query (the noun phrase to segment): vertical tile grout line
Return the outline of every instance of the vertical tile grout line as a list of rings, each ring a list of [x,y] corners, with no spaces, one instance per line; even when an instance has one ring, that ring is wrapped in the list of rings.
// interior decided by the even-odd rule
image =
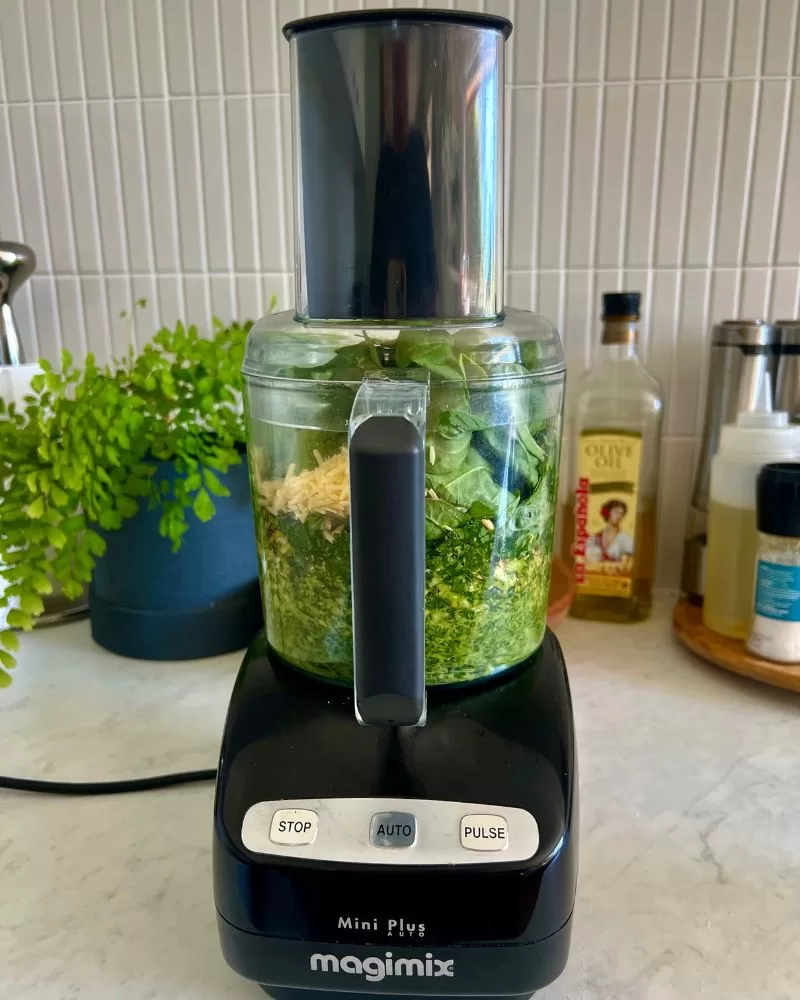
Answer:
[[[12,148],[13,144],[12,140],[10,107],[13,103],[8,101],[8,84],[5,72],[5,62],[3,54],[2,35],[0,35],[0,78],[2,78],[3,94],[3,109],[7,126],[7,134],[9,138],[9,170],[13,194],[15,220],[18,232],[21,236],[23,228],[22,209],[16,167],[14,160]]]
[[[233,215],[230,170],[229,135],[222,44],[222,30],[220,0],[213,0],[214,14],[216,29],[216,53],[219,67],[220,91],[220,135],[226,227],[225,226],[226,255],[231,273],[229,277],[231,306],[234,320],[238,320],[238,294],[235,277],[235,266],[233,248]]]
[[[676,412],[675,406],[679,392],[675,376],[683,312],[683,296],[686,273],[686,249],[688,229],[688,217],[691,191],[694,181],[694,152],[696,136],[699,89],[699,75],[703,22],[703,5],[698,3],[695,23],[696,29],[694,50],[692,56],[692,71],[693,79],[688,124],[688,139],[684,167],[678,239],[678,268],[676,282],[677,324],[673,344],[668,405],[670,417]]]
[[[191,0],[185,0],[187,13],[188,33],[189,59],[192,70],[191,75],[194,143],[195,147],[197,195],[199,224],[201,232],[200,239],[201,262],[205,301],[205,317],[207,323],[210,319],[212,311],[210,284],[207,221],[205,207],[205,175],[202,159],[202,146],[197,75],[197,65],[194,41],[194,14]]]
[[[666,114],[667,94],[666,74],[667,70],[672,18],[672,0],[667,0],[664,18],[665,26],[659,84],[659,100],[651,203],[647,258],[647,303],[652,303],[654,296],[656,257],[659,223],[659,192],[665,152],[663,138]],[[646,327],[646,334],[644,338],[645,357],[649,356],[651,338],[653,330],[653,308],[648,308]]]
[[[185,277],[182,238],[179,211],[175,137],[172,112],[174,101],[172,96],[166,47],[166,30],[163,0],[156,0],[160,25],[160,54],[165,90],[165,97],[163,101],[164,117],[163,121],[166,132],[168,167],[170,182],[170,200],[173,241],[173,252],[176,265],[175,275],[177,282],[178,300],[181,320],[185,322],[187,317],[187,308],[184,277]]]
[[[17,172],[13,154],[13,145],[11,129],[11,118],[7,104],[2,104],[2,112],[6,122],[9,142],[9,150],[11,154],[8,163],[8,169],[11,183],[14,212],[17,231],[21,238],[23,227],[21,204],[18,183]],[[2,53],[0,50],[0,64],[2,61]]]
[[[717,161],[715,165],[715,175],[711,208],[710,229],[706,255],[706,262],[709,272],[704,305],[704,337],[710,341],[712,320],[711,313],[711,305],[716,278],[716,246],[719,224],[720,191],[724,174],[724,153],[730,107],[731,84],[729,74],[732,63],[735,26],[735,10],[732,3],[729,9],[723,83],[723,107],[718,123]],[[709,351],[705,349],[701,370],[704,386],[710,360]],[[702,435],[703,425],[705,417],[704,409],[700,408],[702,412],[698,413],[695,428],[696,435]]]
[[[737,270],[735,296],[737,318],[741,311],[743,282],[750,215],[749,201],[751,196],[761,107],[762,87],[762,78],[758,74],[754,83],[745,175],[745,181],[740,222],[739,241],[737,252]],[[761,12],[759,24],[757,74],[763,71],[766,42],[766,23],[767,5],[766,0],[761,0]]]
[[[147,252],[151,276],[150,282],[151,296],[155,296],[157,286],[155,277],[156,271],[155,245],[153,219],[153,210],[146,153],[144,126],[144,111],[142,100],[141,74],[139,63],[139,49],[137,37],[134,5],[136,0],[131,0],[130,17],[132,55],[136,101],[136,119],[138,138],[139,167],[141,171],[143,191],[146,204]],[[132,339],[136,342],[135,322],[132,321]],[[158,303],[156,295],[156,311],[158,314]]]
[[[2,32],[0,32],[0,105],[7,106],[9,102],[8,99],[7,83],[5,69],[5,60],[2,41]]]
[[[511,198],[515,173],[514,158],[511,154],[511,147],[513,140],[513,109],[515,98],[515,91],[513,75],[513,48],[505,42],[504,53],[504,69],[503,92],[504,109],[503,122],[504,131],[502,148],[503,162],[503,245],[502,249],[503,271],[502,279],[503,300],[500,304],[501,308],[505,307],[508,291],[507,279],[510,269],[509,264],[511,260],[510,244],[511,228]],[[516,0],[509,0],[509,11],[513,26],[515,16]],[[506,150],[508,149],[508,158],[506,162]]]
[[[610,0],[602,0],[602,28],[600,38],[600,83],[596,116],[594,162],[589,240],[589,285],[590,307],[586,320],[584,335],[584,359],[591,359],[594,348],[594,311],[598,292],[597,269],[597,258],[599,241],[600,199],[600,181],[602,173],[602,144],[605,121],[606,88],[604,84],[608,71],[608,40],[610,28]],[[638,6],[640,0],[636,0]]]
[[[24,6],[24,0],[19,0],[20,19],[24,62],[26,70],[26,81],[31,100],[29,108],[29,120],[35,158],[35,174],[41,215],[47,240],[47,244],[44,250],[51,269],[54,270],[50,240],[50,221],[45,197],[38,136],[34,110],[35,106],[28,34],[28,26]],[[58,340],[59,350],[63,347],[60,332],[60,315],[56,291],[56,283],[54,277],[50,284],[51,302],[59,322]],[[34,316],[34,336],[37,355],[41,357],[41,346],[39,341],[35,302],[32,296],[32,309]]]
[[[765,291],[765,316],[772,319],[781,318],[773,315],[774,270],[783,197],[789,141],[788,141],[793,105],[796,98],[794,94],[794,85],[788,76],[784,82],[785,92],[778,157],[778,168],[770,229],[770,237],[767,266],[767,279]],[[797,1],[792,6],[792,15],[790,37],[796,39],[800,10]],[[794,60],[794,46],[790,46],[789,59]],[[793,67],[793,61],[789,68]]]
[[[559,237],[559,306],[558,327],[562,332],[562,336],[566,335],[565,325],[566,317],[567,266],[567,237],[569,220],[571,167],[571,158],[574,141],[574,114],[575,92],[574,87],[570,86],[567,93],[567,100],[564,147],[564,174]],[[570,46],[568,68],[568,80],[574,83],[577,41],[576,21],[577,17],[577,0],[568,0],[571,12]],[[540,67],[544,80],[544,65]]]
[[[100,211],[98,191],[96,162],[92,142],[88,98],[88,89],[81,28],[81,14],[78,0],[73,0],[76,23],[77,53],[81,74],[82,107],[86,157],[89,165],[89,179],[92,201],[91,209],[92,225],[98,260],[100,266],[99,283],[101,302],[105,320],[103,327],[103,338],[108,360],[114,355],[111,337],[111,325],[110,304],[108,294],[105,253],[100,224]]]
[[[250,0],[244,0],[244,25],[245,63],[247,86],[246,94],[248,125],[247,149],[249,172],[249,182],[252,208],[251,221],[251,237],[255,269],[259,277],[256,283],[258,319],[264,314],[264,294],[262,276],[262,260],[260,238],[260,217],[261,203],[258,179],[258,166],[255,139],[255,121],[253,77],[253,54],[251,48]]]
[[[637,79],[638,75],[638,56],[640,40],[640,2],[635,2],[633,10],[632,40],[630,91],[626,123],[625,148],[625,159],[622,182],[621,199],[623,211],[618,249],[618,280],[621,286],[626,284],[627,233],[629,228],[631,211],[631,187],[630,180],[632,171],[634,126],[638,97]]]
[[[793,15],[792,19],[793,29],[793,42],[790,46],[789,59],[787,74],[790,80],[800,79],[800,32],[797,31],[800,24],[800,0],[794,0]]]
[[[63,107],[60,100],[61,89],[55,47],[55,31],[53,17],[53,0],[47,2],[47,40],[56,96],[55,118],[57,126],[60,164],[63,189],[63,199],[66,211],[68,235],[71,256],[78,275],[80,270],[77,249],[77,241],[75,233],[75,216],[71,185],[69,179],[65,132],[63,118]],[[85,301],[80,277],[76,277],[76,288],[77,314],[84,357],[88,352],[88,341],[86,327]],[[56,282],[56,300],[58,304],[57,286]],[[60,307],[59,303],[59,319],[61,320]],[[62,335],[62,348],[64,343]]]
[[[101,5],[104,37],[106,48],[106,69],[108,92],[108,107],[112,128],[112,142],[114,154],[114,175],[120,231],[120,247],[122,251],[124,267],[124,274],[127,279],[128,297],[128,308],[132,307],[134,301],[130,251],[125,222],[125,209],[122,185],[119,133],[112,68],[110,32],[107,11],[107,0],[103,0]],[[133,337],[132,326],[128,337]],[[112,323],[117,317],[112,317]]]
[[[717,127],[717,138],[716,161],[714,165],[715,180],[711,202],[711,212],[709,222],[709,238],[706,250],[706,278],[703,291],[702,320],[702,350],[700,359],[699,380],[700,391],[703,395],[708,375],[709,353],[706,345],[710,338],[710,312],[712,292],[714,283],[713,260],[713,252],[719,196],[719,187],[721,176],[722,152],[724,141],[724,123],[727,110],[726,94],[727,86],[723,84],[722,112]],[[702,394],[695,415],[694,435],[697,439],[701,435],[705,417],[705,406]],[[699,79],[702,43],[706,26],[704,10],[700,18],[700,35],[697,58],[697,74]],[[687,270],[684,251],[681,259],[683,271]],[[698,79],[698,91],[701,84]],[[696,102],[699,104],[699,94]]]
[[[533,200],[531,221],[531,271],[529,279],[528,305],[539,311],[539,246],[542,179],[542,148],[544,101],[544,88],[540,87],[536,95],[536,134],[534,144],[534,153],[536,160],[532,180],[533,186]],[[512,80],[511,99],[507,120],[509,131],[513,130],[513,110],[516,99],[514,80],[516,63],[516,42],[511,60],[510,75]],[[544,40],[545,16],[543,5],[540,13],[537,43],[537,65],[542,68],[544,57]],[[511,178],[517,173],[513,144],[513,134],[509,136],[509,189],[512,188]],[[511,0],[510,12],[512,23],[516,23],[517,11],[517,0]],[[513,211],[509,203],[506,214],[508,219],[509,231],[513,225]]]
[[[278,17],[277,4],[274,0],[270,4],[273,27],[272,37],[275,90],[274,98],[275,104],[275,120],[278,132],[277,140],[274,145],[276,177],[279,190],[278,195],[278,222],[281,247],[281,259],[284,276],[283,287],[289,290],[290,297],[296,285],[296,275],[287,276],[293,270],[289,258],[289,243],[286,201],[289,190],[283,168],[283,109],[282,105],[279,48],[280,42],[279,38],[281,31]],[[291,207],[293,220],[295,213],[294,203]],[[292,147],[294,151],[294,138],[292,134]],[[295,202],[298,194],[293,191]],[[297,237],[302,240],[302,235],[298,233]],[[303,14],[305,11],[305,4],[303,4]],[[297,183],[301,181],[298,176]]]
[[[672,312],[671,347],[668,385],[661,388],[665,390],[662,426],[668,429],[672,419],[672,398],[674,390],[674,362],[677,348],[678,334],[680,328],[682,308],[682,272],[679,265],[676,271]],[[662,68],[666,93],[664,106],[668,106],[672,83],[669,79],[669,50],[671,46],[673,24],[676,12],[675,4],[671,4],[669,14],[668,38]],[[676,262],[680,265],[680,259]]]

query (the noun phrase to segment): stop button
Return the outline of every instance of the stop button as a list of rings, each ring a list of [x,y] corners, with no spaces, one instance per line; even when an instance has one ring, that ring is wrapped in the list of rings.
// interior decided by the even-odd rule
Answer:
[[[302,845],[311,844],[316,837],[318,825],[318,818],[317,813],[311,810],[299,809],[281,809],[274,813],[270,829],[270,838],[274,843],[288,845]]]

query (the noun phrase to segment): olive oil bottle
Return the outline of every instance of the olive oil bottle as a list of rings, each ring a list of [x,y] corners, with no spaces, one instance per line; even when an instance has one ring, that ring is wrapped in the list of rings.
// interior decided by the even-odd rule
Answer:
[[[637,353],[641,295],[635,291],[603,294],[601,346],[591,368],[576,379],[570,409],[568,467],[568,499],[562,510],[562,555],[574,570],[575,590],[571,613],[574,617],[617,622],[633,622],[645,619],[650,612],[655,565],[656,511],[663,392],[656,378],[642,364]]]

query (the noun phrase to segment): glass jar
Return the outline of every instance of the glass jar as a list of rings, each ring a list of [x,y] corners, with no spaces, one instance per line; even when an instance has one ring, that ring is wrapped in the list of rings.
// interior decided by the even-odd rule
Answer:
[[[564,366],[559,336],[548,320],[511,309],[497,322],[449,324],[299,322],[290,312],[264,318],[250,331],[244,367],[250,467],[267,637],[275,652],[298,668],[329,680],[353,683],[353,652],[348,439],[358,390],[371,379],[385,387],[416,382],[423,389],[425,437],[425,672],[427,685],[449,684],[487,678],[527,659],[539,647],[545,633],[557,489]]]

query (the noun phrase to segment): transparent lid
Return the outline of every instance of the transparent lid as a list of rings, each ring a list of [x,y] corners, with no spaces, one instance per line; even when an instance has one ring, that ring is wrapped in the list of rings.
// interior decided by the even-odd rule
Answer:
[[[400,369],[424,369],[432,382],[474,383],[504,381],[512,378],[563,374],[564,360],[560,338],[554,325],[544,317],[525,311],[510,309],[495,322],[447,324],[433,321],[375,324],[331,322],[300,322],[290,312],[268,315],[255,324],[249,334],[242,371],[249,378],[283,378],[314,382],[359,383],[365,375]]]

